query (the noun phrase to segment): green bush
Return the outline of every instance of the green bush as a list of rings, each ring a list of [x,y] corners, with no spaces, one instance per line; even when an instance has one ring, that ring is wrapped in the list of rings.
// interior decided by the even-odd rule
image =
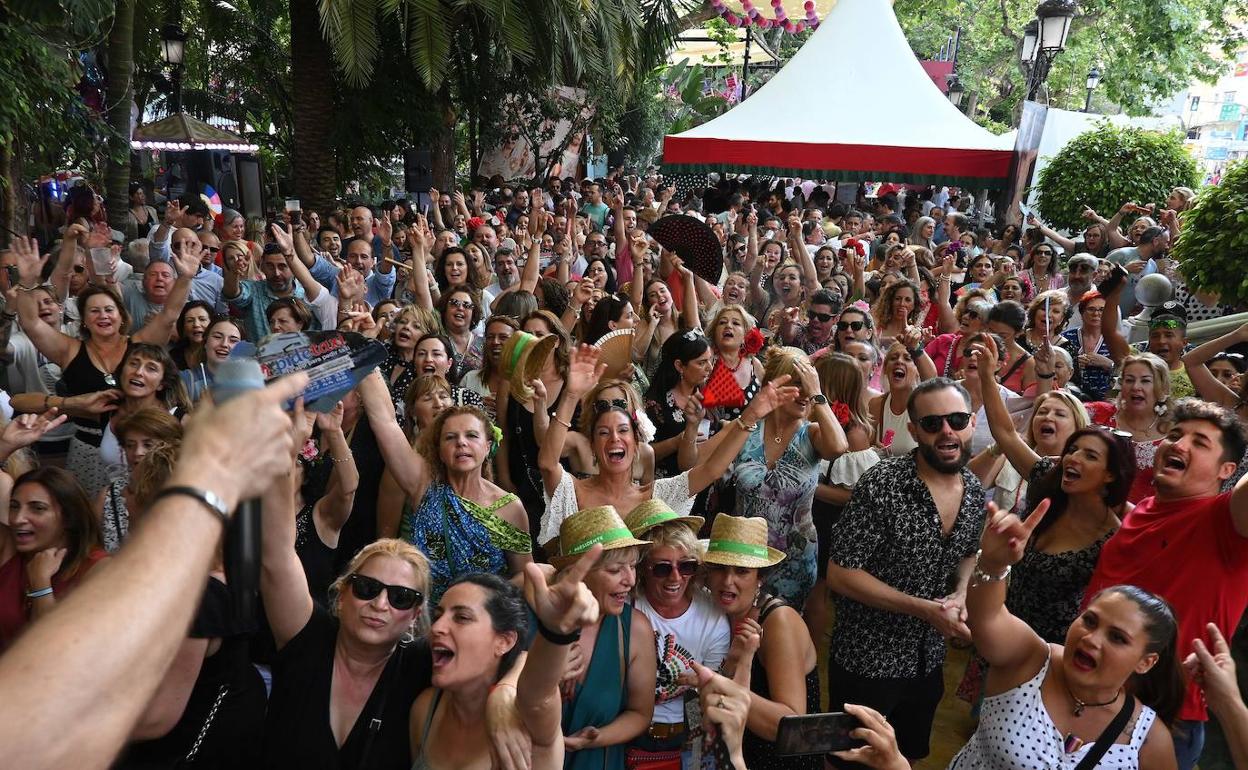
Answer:
[[[1171,251],[1190,287],[1200,291],[1220,293],[1220,302],[1236,306],[1248,303],[1248,273],[1245,269],[1248,253],[1248,163],[1239,162],[1232,165],[1222,176],[1220,184],[1202,189],[1183,218],[1180,236]]]
[[[1037,206],[1043,219],[1056,228],[1077,231],[1087,224],[1082,215],[1085,206],[1089,206],[1106,218],[1112,217],[1124,202],[1162,203],[1175,186],[1195,187],[1198,179],[1197,162],[1187,151],[1178,132],[1161,133],[1137,128],[1119,128],[1103,120],[1097,127],[1078,136],[1067,144],[1042,170],[1036,187],[1038,194]]]

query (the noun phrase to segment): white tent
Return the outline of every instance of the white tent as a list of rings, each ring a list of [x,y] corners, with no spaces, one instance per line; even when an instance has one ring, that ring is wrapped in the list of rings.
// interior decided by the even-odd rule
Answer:
[[[797,54],[766,84],[729,112],[690,130],[664,139],[664,164],[673,171],[730,171],[855,181],[864,179],[997,186],[1008,176],[1014,141],[1010,136],[998,137],[974,123],[951,104],[929,78],[911,50],[887,0],[840,0]]]

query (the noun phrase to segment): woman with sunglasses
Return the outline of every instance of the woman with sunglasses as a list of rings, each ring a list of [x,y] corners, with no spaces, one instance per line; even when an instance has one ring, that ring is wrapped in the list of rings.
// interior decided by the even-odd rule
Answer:
[[[698,493],[723,476],[750,434],[758,429],[760,420],[798,396],[798,388],[786,385],[790,377],[781,377],[764,386],[743,410],[742,416],[724,427],[711,441],[715,445],[706,447],[701,460],[689,470],[669,479],[656,479],[653,485],[638,486],[634,483],[633,470],[639,446],[650,437],[641,434],[641,425],[636,415],[613,405],[594,415],[591,438],[598,474],[581,481],[566,473],[559,461],[565,437],[577,404],[601,377],[607,365],[598,362],[600,350],[583,344],[573,355],[562,397],[558,401],[538,458],[547,504],[541,522],[538,543],[548,543],[558,534],[560,523],[572,513],[588,507],[611,505],[631,509],[648,499],[661,499],[683,516],[689,512]]]
[[[1039,427],[1041,434],[1033,449],[1013,428],[1004,400],[990,387],[987,372],[993,368],[995,355],[989,346],[977,343],[972,346],[980,367],[987,418],[998,450],[1029,485],[1019,515],[1034,511],[1041,501],[1048,499],[1051,506],[1028,540],[1021,561],[1014,566],[1006,602],[1011,611],[1028,623],[1046,641],[1058,643],[1078,614],[1080,602],[1105,541],[1116,531],[1127,508],[1129,491],[1137,474],[1134,449],[1129,434],[1086,424],[1068,433],[1057,452],[1049,453],[1056,444],[1055,437],[1072,423],[1055,412],[1058,401],[1041,401],[1030,432]],[[1073,424],[1080,422],[1077,411]]]
[[[492,422],[475,407],[453,407],[442,412],[419,436],[415,453],[395,419],[391,403],[379,377],[370,375],[358,388],[388,469],[414,506],[405,509],[400,525],[400,537],[416,545],[430,558],[431,595],[440,598],[453,579],[474,570],[514,576],[531,560],[532,548],[527,514],[519,498],[485,478],[485,469],[499,443]]]
[[[483,338],[474,331],[483,316],[484,310],[479,292],[467,285],[460,284],[447,289],[439,299],[438,308],[441,320],[448,338],[453,344],[453,360],[452,371],[446,376],[456,385],[467,371],[480,368],[484,350]]]
[[[720,673],[730,677],[736,674],[738,666],[749,665],[751,694],[743,742],[744,766],[752,770],[786,769],[807,770],[824,767],[818,756],[781,758],[776,755],[775,739],[783,716],[817,713],[820,707],[819,667],[815,646],[799,611],[765,589],[771,571],[786,558],[782,552],[769,545],[773,538],[764,518],[745,518],[721,514],[714,520],[704,561],[707,567],[706,587],[714,604],[726,614],[734,636]]]
[[[792,381],[799,382],[799,398],[778,407],[766,418],[760,430],[751,433],[739,451],[731,471],[736,491],[735,512],[742,516],[759,516],[768,521],[773,540],[772,545],[787,555],[785,566],[769,575],[767,589],[796,607],[804,607],[819,570],[816,565],[817,538],[811,514],[820,460],[831,460],[848,451],[848,441],[820,387],[819,376],[804,354],[797,348],[774,348],[769,351],[765,368],[764,389],[771,383]],[[722,433],[706,443],[698,453],[715,450]]]
[[[691,689],[686,682],[692,660],[712,670],[718,670],[729,649],[730,635],[727,619],[695,582],[701,566],[697,533],[704,521],[701,517],[678,517],[662,501],[652,500],[633,510],[625,520],[633,536],[651,543],[641,547],[641,558],[638,569],[639,589],[635,606],[646,616],[654,630],[659,674],[656,682],[654,714],[649,728],[633,741],[629,753],[635,761],[658,760],[665,754],[679,753],[684,767],[692,761],[692,731],[686,718],[685,693]]]
[[[205,333],[216,311],[211,304],[200,300],[191,300],[181,309],[175,328],[178,339],[169,348],[170,355],[179,370],[186,370],[199,363],[202,358]]]
[[[643,415],[644,407],[641,398],[633,387],[622,380],[607,378],[600,381],[582,398],[575,429],[566,433],[563,458],[567,461],[570,470],[579,477],[584,478],[597,473],[591,441],[592,425],[596,415],[611,408],[620,408],[632,414]],[[535,379],[529,383],[534,392],[534,434],[538,447],[543,443],[550,424],[549,400],[541,381]],[[644,443],[639,446],[633,471],[634,479],[641,485],[653,484],[656,473],[653,444]]]
[[[938,375],[952,378],[961,366],[962,351],[965,346],[963,342],[968,337],[980,333],[985,329],[988,317],[994,302],[987,297],[987,293],[976,288],[959,298],[954,308],[954,315],[957,325],[955,331],[939,335],[926,344],[925,351]]]
[[[296,514],[293,478],[289,477],[273,486],[264,497],[263,550],[260,590],[276,647],[263,750],[263,766],[278,768],[319,767],[329,766],[406,769],[411,767],[409,726],[410,708],[419,694],[430,685],[432,665],[425,632],[424,598],[430,589],[428,560],[413,545],[394,539],[377,540],[360,550],[330,588],[328,609],[315,604],[303,568],[296,552]]]
[[[1023,265],[1022,279],[1028,287],[1028,293],[1033,296],[1052,290],[1064,288],[1066,284],[1065,279],[1059,271],[1057,255],[1053,247],[1046,242],[1038,244],[1031,249]]]

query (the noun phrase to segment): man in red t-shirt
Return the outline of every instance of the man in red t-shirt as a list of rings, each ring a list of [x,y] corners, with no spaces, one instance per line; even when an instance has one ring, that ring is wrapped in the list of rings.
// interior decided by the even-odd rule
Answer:
[[[1248,481],[1241,481],[1232,492],[1219,494],[1222,483],[1234,473],[1245,449],[1245,435],[1235,415],[1222,407],[1194,399],[1183,399],[1175,407],[1173,425],[1157,449],[1154,468],[1155,496],[1143,500],[1124,518],[1121,528],[1106,542],[1085,595],[1085,604],[1098,592],[1115,584],[1133,584],[1159,595],[1172,605],[1179,623],[1178,660],[1182,661],[1191,651],[1194,638],[1204,638],[1206,623],[1213,622],[1229,639],[1248,605]],[[1203,744],[1207,713],[1198,687],[1190,682],[1174,728],[1174,740],[1179,770],[1190,770],[1198,760]]]

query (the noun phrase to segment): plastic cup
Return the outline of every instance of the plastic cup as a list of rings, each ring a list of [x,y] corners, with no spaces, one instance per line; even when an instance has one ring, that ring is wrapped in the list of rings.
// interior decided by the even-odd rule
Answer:
[[[111,247],[94,247],[90,249],[90,256],[92,263],[94,273],[100,277],[104,277],[112,275],[114,271],[113,266],[113,255]]]

